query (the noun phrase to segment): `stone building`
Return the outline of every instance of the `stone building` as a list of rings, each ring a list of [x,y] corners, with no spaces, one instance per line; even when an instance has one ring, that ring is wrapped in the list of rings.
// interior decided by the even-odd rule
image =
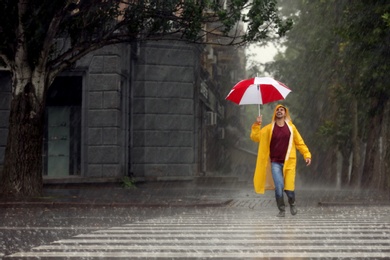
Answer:
[[[243,77],[245,57],[243,50],[234,50],[226,48],[224,54],[225,60],[218,61],[218,54],[223,52],[211,46],[194,45],[181,42],[158,41],[145,43],[137,46],[123,44],[105,47],[86,56],[71,69],[58,76],[49,90],[47,101],[43,158],[45,182],[82,182],[120,180],[125,176],[132,176],[138,179],[154,180],[171,179],[192,179],[197,176],[203,176],[223,170],[229,162],[226,161],[228,150],[225,137],[226,96],[233,83]],[[3,162],[8,126],[8,120],[11,89],[9,75],[6,71],[0,71],[0,168]]]

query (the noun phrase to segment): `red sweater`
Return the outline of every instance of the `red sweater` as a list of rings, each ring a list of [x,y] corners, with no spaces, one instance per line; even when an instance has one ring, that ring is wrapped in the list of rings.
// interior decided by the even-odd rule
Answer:
[[[270,156],[271,162],[284,163],[286,155],[289,142],[290,135],[290,131],[286,123],[285,122],[284,126],[280,127],[275,123],[272,135],[270,146]]]

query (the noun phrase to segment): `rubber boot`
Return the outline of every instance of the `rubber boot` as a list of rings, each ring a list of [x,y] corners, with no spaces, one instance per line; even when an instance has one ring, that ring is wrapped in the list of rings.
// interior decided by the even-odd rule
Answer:
[[[298,211],[297,210],[295,203],[295,197],[288,197],[288,201],[290,206],[290,211],[292,215],[296,215]]]
[[[278,213],[277,217],[285,217],[285,207],[284,198],[282,197],[280,198],[276,198],[277,206],[279,210],[279,213]]]

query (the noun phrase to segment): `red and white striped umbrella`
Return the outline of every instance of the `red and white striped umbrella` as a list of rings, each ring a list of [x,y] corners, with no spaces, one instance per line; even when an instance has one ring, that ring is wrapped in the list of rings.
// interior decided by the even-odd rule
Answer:
[[[268,77],[253,77],[255,78],[246,79],[239,82],[235,85],[225,99],[235,103],[239,105],[258,104],[260,109],[260,104],[265,104],[276,101],[285,99],[286,97],[291,91],[286,85],[272,78]]]
[[[229,100],[239,105],[254,104],[266,104],[271,102],[285,99],[286,97],[291,91],[286,85],[272,78],[268,77],[256,77],[254,78],[246,79],[239,82],[235,85],[226,98],[226,100]]]

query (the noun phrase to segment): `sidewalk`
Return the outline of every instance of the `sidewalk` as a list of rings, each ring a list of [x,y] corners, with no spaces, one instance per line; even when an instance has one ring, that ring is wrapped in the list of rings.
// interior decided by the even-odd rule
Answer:
[[[24,200],[18,200],[0,199],[0,208],[23,207],[215,207],[259,204],[259,201],[263,201],[262,205],[274,206],[274,196],[272,191],[268,191],[263,195],[256,194],[253,190],[252,182],[246,181],[241,181],[236,178],[210,177],[204,177],[186,181],[172,181],[144,182],[136,183],[135,187],[125,188],[118,184],[83,184],[61,185],[45,185],[43,197]],[[390,193],[365,190],[329,189],[314,187],[299,187],[296,192],[300,200],[300,205],[313,206],[371,206],[390,205]]]
[[[0,198],[0,208],[11,207],[118,207],[152,207],[169,206],[173,207],[190,206],[222,206],[227,204],[237,191],[241,190],[238,186],[242,187],[242,182],[236,182],[236,178],[209,178],[202,178],[198,179],[185,181],[172,181],[142,182],[136,183],[135,187],[125,188],[119,183],[115,184],[111,183],[107,184],[102,183],[86,184],[53,184],[45,185],[42,197],[27,199],[23,200],[19,199],[10,199]]]

